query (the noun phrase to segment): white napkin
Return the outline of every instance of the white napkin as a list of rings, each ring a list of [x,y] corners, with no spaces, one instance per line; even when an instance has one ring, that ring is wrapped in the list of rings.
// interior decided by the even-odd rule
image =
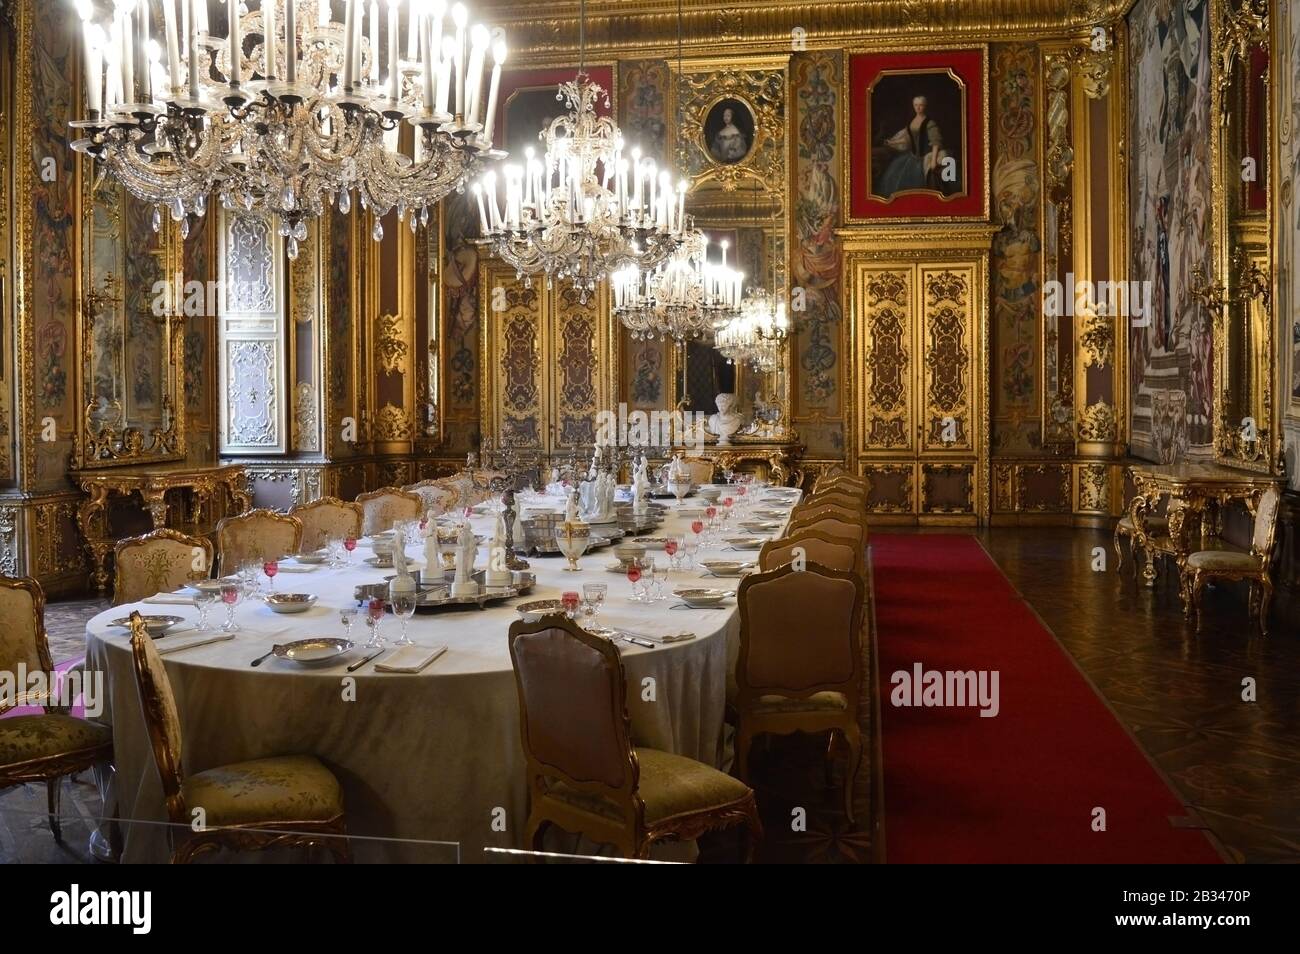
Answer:
[[[401,647],[383,662],[376,663],[374,667],[376,671],[399,673],[418,673],[448,650],[446,646],[426,647],[415,645]]]
[[[159,593],[155,595],[145,598],[142,602],[148,604],[183,605],[195,606],[195,601],[193,597],[172,593]]]
[[[154,642],[160,656],[198,646],[234,639],[234,633],[219,633],[196,633],[187,637],[176,639],[167,639]]]
[[[319,569],[319,565],[306,565],[278,563],[278,572],[301,573],[309,573],[314,572]]]

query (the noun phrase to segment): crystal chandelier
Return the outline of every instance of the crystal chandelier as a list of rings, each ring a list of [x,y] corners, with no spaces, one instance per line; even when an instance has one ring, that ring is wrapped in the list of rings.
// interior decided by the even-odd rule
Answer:
[[[665,262],[646,272],[632,265],[612,274],[613,312],[628,329],[635,341],[655,338],[682,341],[705,336],[714,328],[731,320],[739,312],[744,275],[726,264],[727,242],[721,242],[722,263],[708,261],[708,239],[702,231],[690,229],[680,246]]]
[[[226,0],[228,37],[212,37],[208,31],[208,0],[113,0],[113,15],[106,28],[94,21],[94,0],[75,0],[84,25],[87,118],[72,124],[85,134],[72,147],[104,163],[107,173],[138,198],[155,205],[154,226],[159,227],[164,207],[187,235],[190,215],[203,215],[210,194],[234,212],[276,216],[291,258],[307,234],[306,219],[321,215],[332,200],[346,214],[355,191],[362,207],[375,213],[374,239],[383,238],[379,219],[393,209],[415,229],[428,220],[428,208],[464,184],[484,160],[505,155],[492,149],[493,121],[505,43],[481,24],[469,28],[467,9],[459,2],[448,11],[446,0],[385,0],[385,20],[377,0],[344,0],[345,22],[333,21],[328,0],[265,0],[253,11],[237,0]],[[164,28],[161,43],[149,37],[159,7]],[[494,63],[487,95],[482,95],[489,46]]]
[[[715,332],[715,347],[727,358],[738,364],[747,364],[755,370],[764,373],[775,371],[780,367],[782,345],[789,333],[789,322],[784,302],[765,289],[751,287],[742,302],[738,313]]]
[[[540,134],[544,151],[540,160],[531,148],[525,151],[525,165],[506,165],[500,190],[495,171],[471,188],[477,201],[482,244],[524,278],[539,274],[570,281],[584,303],[604,276],[630,263],[649,267],[665,260],[680,244],[684,228],[684,183],[674,186],[667,174],[633,148],[630,163],[624,156],[624,140],[612,117],[596,115],[598,101],[609,109],[609,95],[585,73],[585,0],[580,13],[580,68],[574,80],[561,84],[556,98],[569,110]]]

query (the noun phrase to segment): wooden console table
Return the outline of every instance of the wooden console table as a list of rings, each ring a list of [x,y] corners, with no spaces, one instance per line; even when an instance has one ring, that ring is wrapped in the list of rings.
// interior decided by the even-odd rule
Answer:
[[[1147,555],[1142,577],[1147,586],[1154,586],[1156,554],[1162,552],[1172,555],[1181,570],[1197,539],[1196,549],[1216,549],[1223,545],[1218,542],[1222,529],[1222,512],[1225,505],[1236,500],[1242,501],[1253,517],[1257,502],[1267,488],[1283,485],[1283,478],[1211,464],[1182,463],[1170,465],[1138,464],[1128,468],[1137,490],[1128,510],[1134,524],[1137,541]],[[1144,516],[1157,506],[1161,498],[1168,496],[1169,533],[1167,538],[1155,539],[1147,531]]]
[[[78,508],[78,524],[91,557],[92,581],[98,593],[104,595],[108,580],[107,560],[117,541],[110,528],[108,508],[111,497],[136,494],[150,515],[153,530],[168,526],[166,493],[175,490],[189,491],[189,495],[179,519],[172,528],[198,535],[209,533],[220,516],[240,513],[251,507],[252,499],[243,465],[209,465],[165,464],[161,465],[120,467],[74,473],[73,477],[88,497]],[[220,512],[214,509],[214,503],[221,503]]]

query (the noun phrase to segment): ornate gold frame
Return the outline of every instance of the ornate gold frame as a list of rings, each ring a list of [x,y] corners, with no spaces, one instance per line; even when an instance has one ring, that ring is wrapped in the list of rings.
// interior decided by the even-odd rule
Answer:
[[[1211,144],[1213,276],[1197,275],[1198,287],[1193,290],[1213,315],[1214,365],[1213,442],[1215,461],[1265,474],[1279,473],[1282,456],[1281,398],[1274,395],[1280,387],[1273,298],[1275,279],[1271,236],[1275,202],[1273,183],[1269,181],[1264,212],[1252,212],[1241,207],[1240,151],[1244,148],[1244,102],[1252,46],[1262,45],[1271,52],[1263,100],[1263,129],[1270,131],[1266,167],[1270,180],[1282,173],[1276,164],[1276,135],[1271,133],[1274,114],[1272,90],[1277,72],[1277,52],[1270,43],[1270,17],[1268,0],[1212,0],[1208,8],[1213,55],[1211,66]],[[1254,379],[1248,383],[1246,417],[1254,418],[1256,440],[1250,441],[1237,422],[1229,420],[1234,389],[1240,394],[1240,359],[1229,326],[1236,323],[1244,328],[1240,346],[1246,348]]]
[[[77,307],[81,320],[77,323],[78,359],[75,375],[75,393],[80,395],[80,418],[73,443],[73,470],[87,470],[123,465],[184,460],[186,455],[185,433],[187,412],[184,397],[184,320],[181,301],[170,300],[170,309],[160,317],[162,351],[158,368],[161,379],[162,405],[160,412],[169,425],[150,429],[148,440],[140,430],[125,423],[119,428],[105,424],[95,428],[90,419],[95,403],[93,375],[94,329],[104,303],[115,303],[124,308],[120,291],[115,298],[111,293],[121,287],[122,276],[108,275],[103,288],[90,287],[94,277],[93,252],[96,189],[107,181],[102,172],[96,177],[93,161],[79,153],[77,160],[77,234],[78,264]],[[184,249],[178,228],[167,214],[156,237],[163,266],[163,279],[173,291],[177,277],[184,281]],[[117,213],[122,216],[126,202],[140,202],[119,184],[122,200]],[[123,387],[130,384],[130,369],[124,369]],[[126,235],[119,229],[118,241],[126,242]]]
[[[990,120],[990,67],[988,42],[973,42],[963,43],[933,42],[920,37],[908,42],[893,40],[855,46],[844,50],[844,87],[839,106],[840,129],[845,133],[845,142],[840,155],[842,191],[842,220],[845,226],[891,228],[908,224],[955,222],[976,223],[989,220],[991,205],[991,177],[993,158],[991,151]],[[968,194],[982,192],[982,213],[978,215],[948,216],[912,216],[859,218],[853,215],[851,208],[854,181],[852,148],[847,132],[851,127],[852,92],[850,74],[852,57],[861,54],[875,54],[887,52],[909,52],[922,53],[946,51],[977,50],[981,52],[981,90],[980,118],[982,132],[983,166],[981,182],[969,184]],[[963,142],[967,132],[963,128]]]

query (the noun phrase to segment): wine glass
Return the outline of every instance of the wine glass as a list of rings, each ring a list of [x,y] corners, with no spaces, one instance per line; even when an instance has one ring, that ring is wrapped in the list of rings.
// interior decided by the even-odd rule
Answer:
[[[669,585],[670,569],[667,563],[660,563],[657,559],[654,563],[654,578],[653,583],[655,590],[655,602],[665,599],[665,592]]]
[[[580,600],[578,591],[563,591],[561,598],[561,602],[565,611],[566,615],[569,619],[574,619],[576,615]]]
[[[677,556],[679,549],[679,542],[677,538],[673,537],[666,541],[664,546],[665,552],[669,558],[671,564],[676,567],[680,558]]]
[[[606,583],[585,583],[583,587],[583,598],[589,609],[589,614],[594,620],[598,615],[601,607],[606,597],[608,588]]]
[[[359,611],[358,605],[353,604],[343,606],[340,612],[340,620],[345,629],[346,638],[350,643],[352,636],[352,629]]]
[[[648,557],[643,560],[644,565],[641,576],[645,602],[652,603],[659,599],[656,595],[658,578],[656,561],[652,558]]]
[[[352,561],[352,553],[356,548],[357,544],[357,540],[355,536],[349,535],[343,539],[343,546],[347,554],[347,563],[350,565]]]
[[[243,584],[231,581],[222,585],[221,590],[221,599],[226,608],[226,621],[220,629],[224,632],[235,632],[240,630],[239,625],[234,622],[234,611],[244,595],[244,588]]]
[[[390,593],[394,614],[400,619],[402,625],[401,634],[395,645],[401,646],[414,645],[408,634],[408,624],[415,611],[417,600],[416,590],[402,589]]]
[[[640,581],[642,577],[642,570],[639,560],[635,559],[629,561],[626,573],[627,577],[632,586],[632,601],[641,603],[642,599]]]
[[[210,631],[208,619],[210,608],[217,598],[218,594],[210,589],[198,590],[194,600],[198,615],[196,631],[202,633]]]
[[[278,572],[278,562],[274,560],[268,560],[262,564],[262,570],[268,579],[268,590],[273,593],[274,591],[274,578]]]
[[[383,598],[373,597],[367,604],[367,623],[371,628],[371,637],[365,645],[366,649],[381,649],[385,647],[380,631],[385,612],[385,602]]]
[[[700,546],[699,538],[698,536],[686,540],[683,546],[686,562],[689,568],[694,568],[696,559]]]

